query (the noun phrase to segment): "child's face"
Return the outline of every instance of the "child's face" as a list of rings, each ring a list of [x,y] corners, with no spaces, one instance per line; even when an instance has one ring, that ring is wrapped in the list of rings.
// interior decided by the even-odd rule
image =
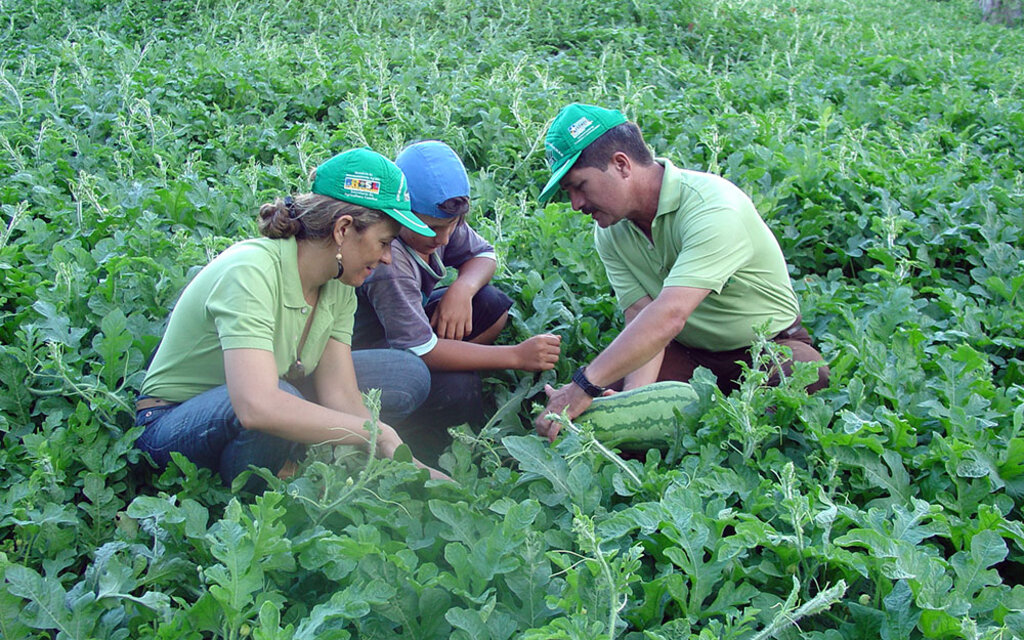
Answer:
[[[435,232],[435,237],[426,237],[403,227],[400,232],[401,239],[410,247],[419,253],[426,255],[431,255],[439,248],[447,245],[451,234],[464,220],[464,216],[457,216],[450,218],[439,218],[416,214],[422,222]]]

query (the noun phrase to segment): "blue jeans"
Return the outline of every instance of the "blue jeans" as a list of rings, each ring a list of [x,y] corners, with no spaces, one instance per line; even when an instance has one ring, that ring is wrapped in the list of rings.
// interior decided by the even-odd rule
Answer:
[[[267,468],[276,473],[283,467],[286,461],[300,456],[304,446],[263,432],[246,430],[239,422],[231,404],[226,385],[202,393],[180,404],[156,407],[137,412],[135,424],[146,428],[135,444],[150,456],[161,469],[170,461],[170,453],[178,451],[196,464],[217,471],[227,484],[251,465]],[[381,388],[381,420],[387,423],[397,422],[408,416],[425,400],[430,389],[430,373],[420,359],[411,353],[396,350],[381,349],[353,352],[353,359],[358,385],[363,392],[373,388]],[[292,395],[303,397],[302,393],[288,382],[281,380],[278,387]],[[247,488],[258,488],[261,483],[251,481]]]
[[[430,465],[436,465],[439,457],[452,440],[446,428],[466,423],[476,430],[483,426],[487,418],[484,403],[481,375],[475,371],[431,371],[431,389],[426,401],[403,422],[394,425],[402,438],[410,447],[419,460]]]

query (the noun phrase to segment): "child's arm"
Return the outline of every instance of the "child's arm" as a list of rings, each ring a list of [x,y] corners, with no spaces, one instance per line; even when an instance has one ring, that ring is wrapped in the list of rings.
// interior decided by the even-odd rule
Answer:
[[[493,258],[477,256],[468,260],[458,267],[459,274],[440,299],[430,319],[430,324],[439,338],[460,341],[472,332],[472,299],[492,278],[496,268],[496,262]]]
[[[431,370],[442,371],[471,371],[505,369],[514,369],[526,371],[540,371],[552,369],[557,362],[560,352],[560,336],[552,334],[540,334],[527,339],[516,345],[497,345],[481,344],[440,338],[432,350],[420,356]]]

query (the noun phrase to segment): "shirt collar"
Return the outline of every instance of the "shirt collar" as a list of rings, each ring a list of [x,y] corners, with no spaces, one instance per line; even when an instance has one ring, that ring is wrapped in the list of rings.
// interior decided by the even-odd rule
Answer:
[[[396,237],[403,249],[412,259],[417,264],[430,272],[436,277],[443,278],[446,273],[446,269],[436,251],[429,256],[429,263],[422,258],[418,252],[404,242],[400,237]]]
[[[284,306],[290,308],[303,308],[309,306],[304,297],[298,268],[297,253],[297,240],[293,237],[280,240],[277,244],[282,266],[282,278],[284,286],[282,296]]]
[[[663,175],[657,210],[655,217],[656,218],[664,214],[677,211],[680,205],[681,195],[680,185],[682,180],[679,172],[669,159],[665,158],[656,158],[655,161],[663,165],[665,170]]]

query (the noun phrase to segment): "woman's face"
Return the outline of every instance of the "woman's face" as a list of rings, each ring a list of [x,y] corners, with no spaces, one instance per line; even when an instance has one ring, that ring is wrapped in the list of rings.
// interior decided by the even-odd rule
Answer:
[[[356,287],[362,284],[378,264],[391,264],[391,242],[397,234],[399,226],[396,221],[389,219],[372,224],[361,233],[350,227],[345,234],[341,248],[344,271],[340,278],[343,283]]]

